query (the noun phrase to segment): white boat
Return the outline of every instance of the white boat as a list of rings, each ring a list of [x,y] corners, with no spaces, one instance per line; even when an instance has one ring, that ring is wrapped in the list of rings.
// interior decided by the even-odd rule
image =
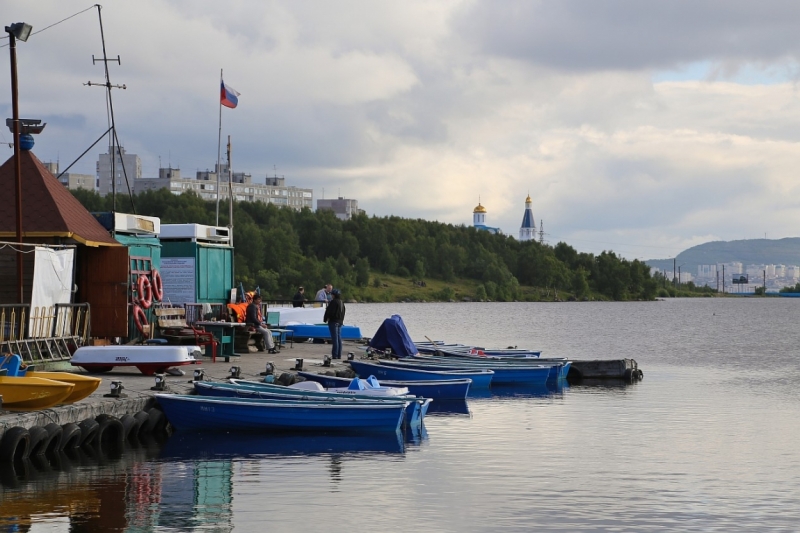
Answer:
[[[115,345],[111,346],[87,346],[78,348],[69,362],[74,366],[82,367],[88,371],[96,373],[106,372],[117,366],[136,366],[144,375],[151,375],[155,373],[162,373],[171,367],[198,363],[202,352],[199,346],[185,346],[159,345],[155,346],[143,345]]]
[[[409,391],[407,387],[385,387],[380,385],[375,377],[371,376],[366,380],[355,378],[351,381],[349,387],[337,387],[325,389],[320,383],[313,381],[305,381],[293,384],[288,388],[318,392],[331,392],[339,394],[352,395],[382,397],[401,396],[408,395]]]

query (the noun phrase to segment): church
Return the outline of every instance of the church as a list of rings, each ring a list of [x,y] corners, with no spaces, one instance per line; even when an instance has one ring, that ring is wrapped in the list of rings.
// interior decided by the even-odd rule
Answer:
[[[530,241],[536,239],[536,228],[535,221],[532,210],[532,201],[529,193],[525,201],[525,208],[522,222],[519,232],[519,241]],[[481,204],[479,198],[479,204],[473,209],[473,226],[478,230],[487,231],[493,234],[502,234],[502,230],[496,227],[486,226],[487,209]]]

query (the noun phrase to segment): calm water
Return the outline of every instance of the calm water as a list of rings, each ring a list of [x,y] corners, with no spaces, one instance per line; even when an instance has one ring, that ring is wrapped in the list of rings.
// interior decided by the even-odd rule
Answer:
[[[552,390],[506,390],[468,400],[469,414],[448,413],[428,416],[426,438],[344,438],[172,437],[168,442],[126,451],[121,460],[80,460],[64,472],[41,472],[33,468],[27,481],[6,481],[0,497],[2,523],[33,531],[188,531],[530,531],[800,531],[800,430],[800,365],[797,361],[796,307],[800,301],[790,299],[692,300],[646,303],[482,304],[436,304],[348,305],[348,319],[369,336],[390,313],[401,313],[412,336],[500,347],[512,345],[541,348],[546,355],[576,358],[635,358],[644,372],[644,381],[631,386],[575,386]]]

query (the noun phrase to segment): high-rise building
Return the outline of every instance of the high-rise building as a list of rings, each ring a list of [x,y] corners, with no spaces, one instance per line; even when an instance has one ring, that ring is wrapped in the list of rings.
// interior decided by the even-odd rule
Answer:
[[[357,200],[353,199],[346,199],[342,197],[338,197],[337,199],[318,199],[317,204],[317,211],[324,210],[331,210],[335,213],[336,217],[342,220],[349,220],[355,215],[362,213],[364,211],[359,210]],[[267,178],[269,184],[270,178]]]
[[[109,147],[109,153],[104,154],[100,154],[97,164],[98,193],[103,196],[108,195],[114,190],[119,193],[127,193],[127,185],[125,181],[125,176],[127,176],[128,184],[133,188],[136,179],[142,178],[142,167],[141,160],[137,154],[127,154],[122,146],[117,146],[118,152]],[[112,161],[114,175],[112,184]],[[113,157],[110,153],[114,151]]]

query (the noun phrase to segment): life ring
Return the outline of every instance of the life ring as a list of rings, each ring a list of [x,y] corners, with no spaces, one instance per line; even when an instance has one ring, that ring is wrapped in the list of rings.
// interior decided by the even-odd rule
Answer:
[[[151,307],[153,299],[153,286],[148,277],[144,275],[140,275],[137,282],[138,302],[145,310]]]
[[[152,269],[152,288],[153,300],[161,302],[163,295],[163,282],[160,274],[157,269]]]
[[[143,309],[138,305],[133,305],[133,319],[136,327],[140,333],[144,334],[145,327],[149,325],[146,315]]]

